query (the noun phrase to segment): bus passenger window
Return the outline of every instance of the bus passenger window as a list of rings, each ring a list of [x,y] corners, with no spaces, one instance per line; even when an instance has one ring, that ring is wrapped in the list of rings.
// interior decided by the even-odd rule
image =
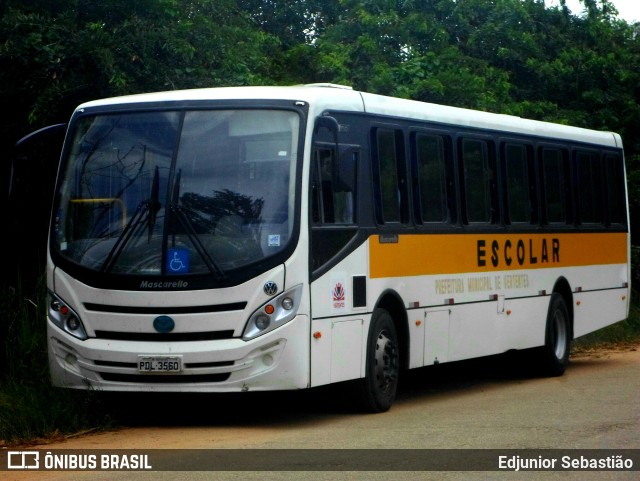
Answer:
[[[562,151],[558,149],[546,148],[542,150],[542,172],[544,192],[544,197],[546,220],[547,223],[565,223],[568,221],[567,217],[566,194],[566,180],[565,158]]]
[[[403,184],[404,180],[400,175],[399,163],[400,157],[398,149],[400,146],[396,143],[397,132],[389,129],[376,129],[377,153],[377,158],[379,193],[378,200],[379,206],[377,214],[379,223],[398,222],[402,222],[402,209],[404,193],[404,188]]]
[[[601,182],[602,177],[601,166],[599,157],[596,153],[578,152],[577,158],[579,178],[578,182],[579,202],[579,219],[581,223],[587,224],[602,223],[602,202],[603,204]]]
[[[608,224],[626,224],[626,219],[625,181],[624,168],[621,156],[617,155],[605,155],[605,169],[606,177],[607,199]]]
[[[493,216],[495,209],[493,209],[492,194],[495,183],[495,172],[490,163],[488,142],[481,140],[463,139],[462,143],[461,152],[463,171],[466,219],[467,223],[488,223],[494,221]]]
[[[422,222],[445,222],[448,217],[445,159],[445,144],[443,138],[437,135],[418,134],[414,140],[415,144],[418,175],[418,193],[420,200],[420,214]]]
[[[531,219],[530,185],[528,171],[528,154],[526,146],[515,144],[506,144],[504,152],[504,160],[505,164],[504,169],[506,181],[507,203],[508,222],[512,223],[529,223]]]

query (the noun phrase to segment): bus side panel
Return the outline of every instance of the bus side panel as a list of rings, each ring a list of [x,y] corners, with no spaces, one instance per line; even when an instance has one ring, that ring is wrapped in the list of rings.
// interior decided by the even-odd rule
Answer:
[[[450,330],[451,309],[438,310],[425,310],[425,322],[423,344],[423,349],[419,352],[424,354],[422,357],[422,365],[428,365],[448,362],[450,354]],[[411,359],[418,357],[418,352],[413,353],[413,348]]]
[[[526,349],[541,346],[545,344],[546,314],[549,306],[550,296],[538,296],[534,297],[513,299],[507,299],[505,303],[504,310],[501,315],[504,322],[505,335],[504,337],[505,343],[498,352],[505,352],[512,349]]]
[[[629,313],[627,307],[629,295],[627,287],[621,289],[615,289],[590,292],[582,292],[574,294],[574,337],[578,337],[589,333],[606,326],[625,319]]]
[[[408,365],[409,369],[421,367],[425,365],[425,343],[427,339],[427,333],[429,329],[433,330],[436,325],[435,321],[431,326],[429,323],[433,318],[426,319],[429,314],[423,309],[412,309],[407,311],[409,326],[409,354]],[[448,324],[447,326],[446,341],[443,340],[439,343],[441,352],[445,350],[448,354]],[[447,323],[449,314],[447,309],[446,313]],[[446,343],[446,347],[441,346]],[[426,327],[430,325],[430,328]]]
[[[509,343],[505,326],[507,322],[506,316],[497,314],[497,305],[493,302],[476,303],[451,306],[450,355],[448,360],[455,361],[484,356],[502,352],[504,346]]]
[[[353,379],[361,377],[363,351],[363,331],[364,319],[345,318],[321,319],[312,321],[312,333],[317,334],[312,338],[311,355],[312,372],[311,385],[316,386]]]
[[[550,297],[546,296],[514,299],[506,299],[503,310],[499,301],[467,304],[451,307],[450,349],[449,360],[454,361],[502,353],[512,349],[525,349],[543,345],[545,338],[546,313]],[[427,338],[426,345],[431,342]],[[427,364],[429,359],[424,359]]]
[[[366,303],[357,301],[354,296],[354,279],[366,276],[368,253],[367,242],[359,247],[332,269],[311,284],[311,294],[313,318],[311,322],[311,386],[315,386],[362,377],[364,371],[363,358],[370,317]],[[366,290],[370,290],[368,279]]]

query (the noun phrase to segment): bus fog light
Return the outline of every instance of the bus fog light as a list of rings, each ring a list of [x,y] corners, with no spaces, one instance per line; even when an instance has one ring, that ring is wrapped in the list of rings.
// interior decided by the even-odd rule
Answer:
[[[262,363],[266,366],[270,366],[272,365],[274,361],[273,357],[269,354],[267,354],[262,357]]]
[[[294,307],[294,303],[292,298],[287,297],[282,300],[282,307],[286,310],[290,310]]]
[[[262,331],[268,328],[270,324],[270,319],[269,317],[265,315],[261,315],[256,318],[255,323],[256,327],[261,331]]]
[[[67,364],[74,365],[76,364],[78,360],[76,356],[70,353],[68,353],[65,357],[65,361]]]

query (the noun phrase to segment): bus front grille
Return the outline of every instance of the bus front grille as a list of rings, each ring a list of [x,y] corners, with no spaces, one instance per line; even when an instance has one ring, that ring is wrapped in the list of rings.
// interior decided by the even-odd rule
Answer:
[[[232,339],[234,334],[233,330],[212,331],[204,332],[168,333],[158,333],[124,332],[97,330],[95,333],[96,338],[101,339],[133,341],[158,342],[181,342],[200,341],[219,340]]]
[[[131,374],[111,373],[101,372],[100,375],[104,381],[132,383],[174,384],[209,383],[213,383],[224,382],[230,377],[230,373],[201,374],[187,375],[172,375],[160,374],[156,375],[142,374]]]

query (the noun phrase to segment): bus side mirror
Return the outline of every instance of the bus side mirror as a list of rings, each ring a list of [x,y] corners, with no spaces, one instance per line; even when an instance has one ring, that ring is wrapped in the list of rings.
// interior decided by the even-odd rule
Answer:
[[[1,280],[9,285],[21,285],[23,289],[33,289],[46,265],[46,256],[47,234],[56,175],[66,130],[66,124],[58,124],[38,130],[24,137],[17,142],[10,158],[3,168],[3,207],[2,218],[4,222],[3,226],[7,232],[11,232],[11,245],[28,254],[10,257],[3,265]]]
[[[323,128],[328,130],[332,135],[334,147],[334,152],[331,165],[333,189],[337,192],[353,192],[355,185],[357,151],[352,147],[339,144],[339,136],[340,126],[338,122],[334,117],[328,116],[321,116],[316,119],[314,130],[314,135],[318,135],[319,131]]]
[[[334,142],[337,146],[338,142],[339,122],[333,117],[329,116],[321,116],[316,118],[314,129],[314,135],[317,135],[321,128],[325,128],[331,132],[333,136]]]
[[[17,184],[30,182],[31,183],[39,182],[45,184],[32,189],[38,193],[44,188],[48,193],[52,193],[63,143],[66,132],[67,124],[57,124],[42,128],[23,137],[15,143],[7,180],[7,196],[11,197],[14,193]],[[39,176],[33,176],[33,172],[39,172]],[[28,180],[23,178],[28,173]]]

